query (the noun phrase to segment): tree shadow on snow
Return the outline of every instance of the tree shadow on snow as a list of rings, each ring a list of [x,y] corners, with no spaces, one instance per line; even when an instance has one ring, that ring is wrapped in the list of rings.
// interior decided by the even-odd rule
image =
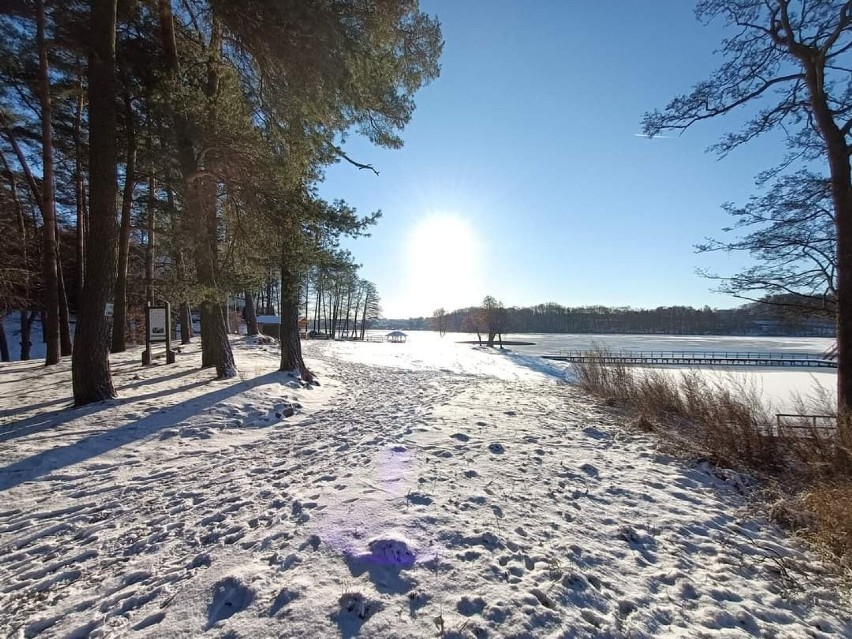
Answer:
[[[114,449],[151,436],[162,430],[170,428],[220,402],[257,386],[287,376],[285,372],[275,371],[250,380],[233,383],[224,388],[191,398],[140,419],[77,441],[71,444],[42,451],[34,455],[11,463],[0,469],[0,491],[9,489],[28,481],[32,481],[60,469],[97,457]],[[61,423],[114,406],[119,403],[114,400],[89,410],[85,407],[78,409],[53,413],[54,420],[44,415],[25,420],[11,432],[0,434],[0,442],[54,427]],[[216,382],[208,379],[144,396],[136,396],[129,403],[169,395]],[[25,434],[19,429],[27,429]]]
[[[186,369],[164,376],[156,376],[135,380],[131,380],[132,383],[127,383],[120,386],[116,386],[116,391],[120,393],[121,391],[125,390],[138,388],[146,385],[157,384],[176,379],[195,373],[200,372],[196,367],[191,369]]]
[[[23,420],[0,427],[0,442],[8,441],[49,430],[82,417],[94,414],[117,406],[130,405],[140,401],[160,398],[209,384],[214,380],[204,379],[183,386],[170,388],[155,392],[142,395],[137,395],[130,398],[118,398],[74,408],[67,397],[61,401],[45,402],[44,406],[60,403],[66,404],[63,408],[46,413],[42,413]],[[23,408],[32,410],[43,405],[32,405]],[[169,406],[164,409],[169,411]]]

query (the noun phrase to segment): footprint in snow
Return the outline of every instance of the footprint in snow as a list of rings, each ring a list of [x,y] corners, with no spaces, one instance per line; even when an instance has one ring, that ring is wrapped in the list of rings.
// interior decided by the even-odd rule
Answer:
[[[268,616],[273,617],[283,608],[288,604],[300,597],[298,593],[285,587],[279,593],[273,603],[268,613]]]
[[[160,623],[163,621],[166,615],[162,612],[158,612],[147,617],[132,627],[133,631],[139,631],[150,627]]]
[[[370,541],[368,545],[368,552],[355,555],[354,559],[366,563],[401,568],[411,568],[416,563],[417,553],[412,545],[406,540],[400,538],[386,537],[380,537]]]
[[[450,437],[464,443],[468,442],[471,438],[467,435],[462,433],[455,433],[451,435],[450,436]]]
[[[433,499],[430,497],[421,493],[412,493],[406,496],[406,500],[411,503],[417,505],[422,505],[426,506],[433,503]]]
[[[579,468],[585,473],[591,477],[597,478],[599,477],[599,473],[598,469],[594,466],[590,464],[586,463]]]
[[[255,597],[254,591],[233,577],[229,577],[214,585],[213,597],[208,607],[208,628],[225,619],[229,618],[247,608],[253,601]]]
[[[482,597],[476,597],[472,599],[464,595],[458,602],[456,607],[458,612],[462,615],[467,617],[478,614],[481,614],[487,604]]]
[[[505,447],[500,443],[496,442],[488,445],[488,449],[494,454],[503,454],[505,451]]]

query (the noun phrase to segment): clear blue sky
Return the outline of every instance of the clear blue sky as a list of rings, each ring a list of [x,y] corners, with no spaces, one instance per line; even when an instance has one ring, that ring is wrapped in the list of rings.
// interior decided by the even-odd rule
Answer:
[[[377,283],[386,318],[428,315],[440,304],[449,308],[478,304],[486,293],[513,307],[551,301],[570,306],[594,304],[642,307],[676,304],[729,308],[742,302],[710,291],[715,284],[695,274],[697,266],[728,275],[747,262],[746,256],[696,255],[692,246],[708,236],[718,237],[731,220],[719,207],[725,201],[742,202],[755,191],[754,175],[778,162],[784,149],[779,138],[755,142],[722,160],[704,150],[725,131],[736,128],[742,116],[701,124],[676,138],[649,140],[636,136],[643,113],[664,104],[708,75],[722,60],[714,54],[723,33],[722,24],[705,27],[694,18],[689,0],[624,1],[425,0],[422,8],[441,20],[445,42],[441,77],[417,94],[417,111],[404,133],[405,147],[395,151],[377,149],[351,135],[345,148],[354,159],[376,165],[380,177],[343,163],[330,167],[319,192],[328,199],[343,198],[364,213],[380,208],[384,215],[371,237],[348,244],[362,268],[362,276]]]

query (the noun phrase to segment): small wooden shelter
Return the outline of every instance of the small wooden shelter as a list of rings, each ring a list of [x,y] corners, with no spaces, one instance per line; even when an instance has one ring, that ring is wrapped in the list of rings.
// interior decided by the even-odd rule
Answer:
[[[405,343],[407,340],[407,336],[404,332],[397,330],[391,332],[386,335],[386,341],[393,343]]]

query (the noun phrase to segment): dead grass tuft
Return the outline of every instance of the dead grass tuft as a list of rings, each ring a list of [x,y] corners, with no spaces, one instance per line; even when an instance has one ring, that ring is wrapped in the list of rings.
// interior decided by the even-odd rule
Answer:
[[[808,529],[808,536],[815,542],[840,560],[842,565],[848,570],[852,570],[852,482],[846,481],[823,482],[813,486],[804,494],[803,501],[806,510],[812,519],[814,524]]]

